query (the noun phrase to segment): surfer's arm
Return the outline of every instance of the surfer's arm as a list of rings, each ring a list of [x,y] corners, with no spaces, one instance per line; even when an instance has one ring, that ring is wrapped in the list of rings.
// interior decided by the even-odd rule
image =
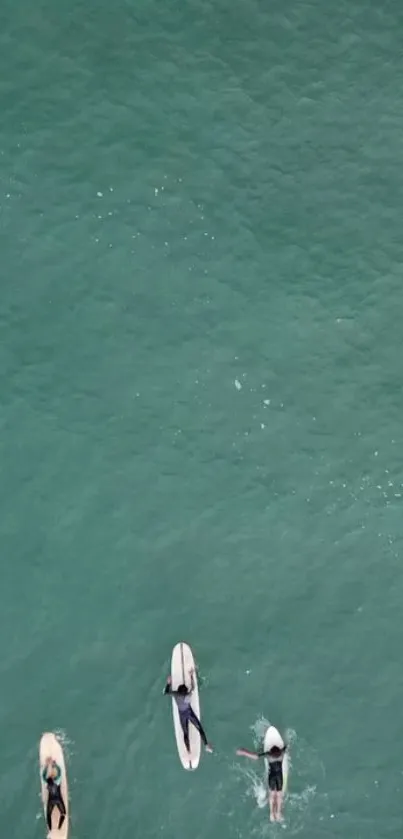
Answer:
[[[168,676],[166,682],[163,692],[163,695],[172,695],[173,691],[172,690],[171,682],[171,678],[172,677]]]
[[[181,695],[183,695],[178,693],[178,691],[172,689],[171,679],[170,675],[167,679],[166,684],[163,691],[163,695],[170,695],[171,697],[175,697]],[[188,691],[186,695],[190,696],[191,695],[193,691],[195,686],[194,685],[193,676],[191,673],[192,685],[190,691],[188,688]]]
[[[167,681],[163,691],[163,695],[168,695],[172,697],[178,696],[179,695],[177,691],[173,690],[172,691],[171,681],[171,677],[167,677]]]
[[[56,769],[56,773],[57,773],[53,780],[55,784],[60,785],[61,781],[61,769],[59,765],[57,764],[55,764],[54,768]]]
[[[54,769],[56,769],[56,775],[53,779],[54,783],[58,785],[60,785],[61,779],[61,769],[59,765],[55,763],[54,765]],[[42,779],[44,783],[47,783],[48,779],[48,773],[49,769],[48,766],[45,766],[42,772]]]
[[[256,760],[263,755],[259,754],[242,748],[236,750],[236,754],[240,756],[244,756],[254,760]]]

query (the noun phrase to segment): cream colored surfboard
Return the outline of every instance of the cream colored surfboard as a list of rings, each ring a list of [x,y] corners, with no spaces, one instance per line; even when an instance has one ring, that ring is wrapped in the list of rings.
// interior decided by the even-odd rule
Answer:
[[[191,705],[196,715],[200,720],[200,707],[197,677],[194,659],[192,652],[189,646],[185,642],[180,642],[173,648],[171,663],[171,669],[172,689],[176,690],[179,685],[183,683],[190,689],[191,685],[190,670],[194,668],[194,689],[192,697]],[[188,770],[195,770],[199,765],[201,750],[201,739],[199,733],[192,724],[189,724],[189,733],[190,753],[186,750],[176,700],[172,697],[172,705],[175,734],[178,752],[183,767]]]
[[[264,739],[264,751],[268,752],[274,746],[278,746],[281,750],[284,746],[284,742],[278,730],[274,726],[270,726],[266,731]],[[289,768],[289,760],[287,752],[286,752],[283,759],[283,789],[284,797],[287,791]],[[266,770],[268,771],[268,761],[265,759]]]
[[[45,766],[45,762],[47,757],[54,759],[61,769],[61,791],[66,809],[66,817],[60,831],[58,828],[60,813],[56,806],[52,814],[52,832],[49,834],[46,826],[47,835],[54,839],[67,839],[68,835],[69,822],[68,784],[63,751],[61,743],[53,733],[47,732],[42,735],[39,747],[40,781],[41,785],[41,793],[46,823],[47,796],[48,797],[46,785],[42,780],[42,772]]]

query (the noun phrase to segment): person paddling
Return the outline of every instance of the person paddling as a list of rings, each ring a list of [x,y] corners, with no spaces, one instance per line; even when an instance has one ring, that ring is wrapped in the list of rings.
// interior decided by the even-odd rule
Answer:
[[[268,777],[269,800],[270,814],[270,821],[282,821],[283,787],[283,760],[287,747],[285,743],[282,749],[277,746],[273,746],[268,752],[260,751],[256,753],[245,749],[236,749],[236,755],[243,756],[256,760],[260,758],[266,758],[269,764]]]
[[[49,833],[52,831],[52,817],[53,809],[57,807],[60,814],[58,828],[60,830],[66,818],[66,809],[60,788],[62,775],[61,768],[50,756],[45,760],[45,765],[42,774],[42,778],[43,782],[47,787],[48,796],[46,812],[46,816]]]
[[[194,680],[194,671],[193,669],[189,671],[191,681],[191,689],[189,690],[185,684],[180,684],[176,690],[172,690],[172,681],[171,676],[167,677],[166,683],[163,694],[173,697],[177,705],[186,748],[190,754],[189,729],[189,722],[195,727],[199,733],[207,752],[212,752],[213,750],[207,739],[205,732],[201,723],[194,711],[191,705],[192,695],[195,687]]]

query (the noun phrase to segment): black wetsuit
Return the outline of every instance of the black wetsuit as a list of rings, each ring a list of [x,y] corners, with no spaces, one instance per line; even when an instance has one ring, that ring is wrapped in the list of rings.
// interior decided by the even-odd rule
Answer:
[[[58,774],[56,778],[52,777],[47,778],[47,768],[44,769],[43,774],[43,780],[47,787],[48,795],[47,808],[46,812],[47,824],[50,832],[52,829],[52,815],[54,807],[58,808],[60,814],[58,828],[60,830],[64,822],[66,815],[66,809],[61,792],[60,786],[61,776],[60,768],[58,767]]]
[[[172,696],[175,700],[178,708],[180,721],[184,737],[185,746],[188,752],[190,751],[189,734],[189,723],[192,723],[195,728],[197,729],[204,744],[206,747],[208,744],[207,738],[201,723],[191,706],[191,700],[192,692],[188,690],[187,694],[178,693],[178,691],[173,691],[169,683],[165,686],[164,693]]]
[[[284,748],[280,756],[273,757],[269,752],[262,752],[258,753],[258,757],[263,757],[267,759],[269,764],[268,779],[268,786],[270,791],[282,792],[283,786],[283,771],[282,767],[285,748]]]

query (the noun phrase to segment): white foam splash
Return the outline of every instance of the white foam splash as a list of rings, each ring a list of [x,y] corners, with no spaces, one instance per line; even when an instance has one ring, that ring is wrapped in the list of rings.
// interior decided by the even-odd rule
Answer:
[[[270,721],[263,716],[262,716],[250,727],[254,735],[254,741],[255,745],[261,745],[266,731],[271,725]]]

